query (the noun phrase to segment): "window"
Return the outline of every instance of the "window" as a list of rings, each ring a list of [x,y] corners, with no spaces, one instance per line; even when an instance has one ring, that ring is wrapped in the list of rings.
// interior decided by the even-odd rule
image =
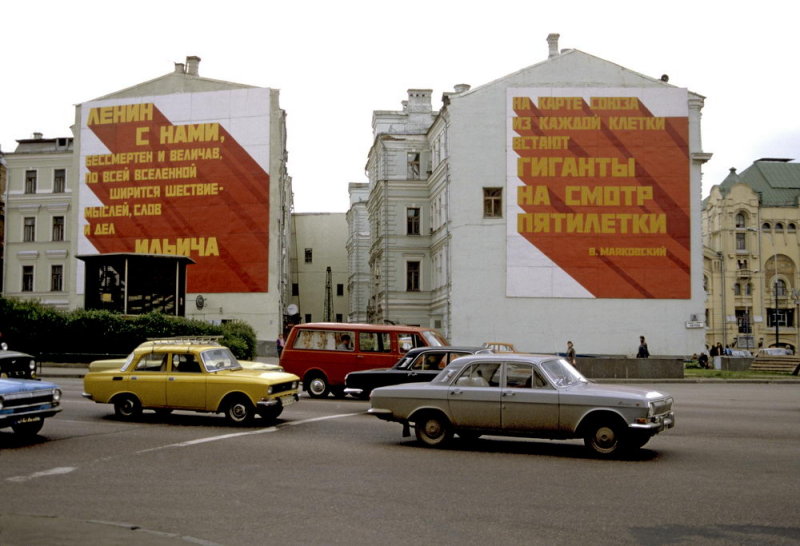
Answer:
[[[500,363],[486,362],[472,364],[467,367],[459,377],[456,382],[457,386],[472,387],[500,387],[500,382],[501,368]]]
[[[735,227],[738,228],[745,228],[745,224],[746,220],[745,215],[742,213],[738,213],[735,217]]]
[[[407,152],[407,175],[408,179],[412,180],[416,180],[420,179],[420,154],[417,152]]]
[[[741,294],[741,286],[739,283],[735,283],[734,286],[734,295],[736,296],[740,296]]]
[[[406,264],[407,268],[406,275],[406,290],[415,292],[420,290],[420,261],[411,261]]]
[[[66,177],[65,173],[65,169],[54,169],[53,193],[61,193],[65,192],[65,181]]]
[[[380,333],[376,332],[359,332],[359,349],[363,352],[391,352],[391,335],[387,332]]]
[[[736,309],[735,312],[737,323],[738,333],[751,333],[751,324],[749,314],[746,309]]]
[[[22,267],[22,281],[21,292],[32,292],[34,285],[34,267],[31,265],[27,265]]]
[[[297,283],[292,283],[291,295],[294,296],[299,296],[299,284]]]
[[[336,295],[339,296],[344,296],[344,284],[340,284],[342,283],[336,285]]]
[[[779,222],[778,221],[775,225],[775,231],[778,232],[783,232],[784,230],[784,228],[783,223]]]
[[[420,235],[420,208],[407,208],[407,235]]]
[[[63,265],[51,265],[51,286],[50,290],[54,292],[59,292],[63,291]]]
[[[779,297],[785,297],[787,293],[785,281],[781,279],[777,279],[774,284],[775,293],[772,295]]]
[[[736,233],[735,242],[736,240],[736,250],[739,251],[745,251],[746,249],[746,244],[745,233]]]
[[[25,194],[32,194],[36,193],[37,187],[37,171],[33,170],[28,170],[25,174]]]
[[[340,323],[343,322],[343,314],[339,313],[338,312],[335,316],[335,321]]]
[[[767,222],[764,222],[761,227],[762,231],[770,231],[771,229],[771,224]]]
[[[752,294],[752,287],[753,287],[752,283],[750,283],[748,282],[745,286],[745,295],[747,296],[751,296]]]
[[[64,216],[54,216],[52,224],[52,241],[64,241]]]
[[[168,355],[165,353],[160,353],[152,352],[154,353],[149,353],[142,356],[137,363],[135,369],[138,372],[155,372],[166,371],[166,363],[168,360]]]
[[[310,248],[306,248],[305,251],[305,263],[312,263],[313,258],[312,249]]]
[[[305,314],[305,315],[304,319],[306,323],[308,323],[312,322],[312,315],[310,314]]]
[[[797,228],[795,223],[789,223],[787,227],[788,232],[793,233],[795,233]]]
[[[767,309],[767,327],[774,327],[777,321],[777,326],[781,326],[790,327],[794,325],[793,317],[794,315],[794,309]]]
[[[502,217],[502,188],[498,187],[494,187],[490,188],[483,188],[484,214],[484,218],[498,218]]]
[[[23,242],[31,242],[35,241],[35,235],[36,221],[35,217],[24,217],[23,236]]]

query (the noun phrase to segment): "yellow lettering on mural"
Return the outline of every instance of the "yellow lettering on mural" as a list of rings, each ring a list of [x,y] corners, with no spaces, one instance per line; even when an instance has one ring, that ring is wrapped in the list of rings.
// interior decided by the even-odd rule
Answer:
[[[219,123],[199,123],[201,124],[177,125],[165,125],[160,128],[160,144],[176,144],[198,142],[203,142],[220,141]]]
[[[514,130],[531,130],[532,126],[532,118],[526,117],[513,117],[512,120],[512,126]]]
[[[153,120],[154,105],[150,103],[136,104],[96,107],[90,109],[88,120],[88,126],[97,125],[149,121]]]
[[[662,131],[666,128],[665,118],[661,117],[608,117],[609,130],[643,130]]]
[[[130,212],[128,204],[121,204],[118,205],[87,207],[84,210],[84,214],[85,218],[94,218],[117,217],[126,217],[130,215]]]
[[[605,213],[601,214],[593,213],[520,213],[517,217],[517,229],[519,233],[561,233],[598,234],[666,234],[667,226],[666,215],[661,213],[653,214],[645,214]]]
[[[134,216],[156,216],[161,215],[161,203],[138,203],[134,205],[133,212]]]
[[[544,130],[568,130],[572,131],[579,130],[599,130],[601,127],[601,118],[594,116],[577,116],[575,117],[545,117],[535,118],[538,123],[538,127]]]
[[[126,169],[118,170],[102,171],[102,182],[107,183],[121,182],[125,182],[129,181],[130,177],[130,172]]]
[[[121,165],[133,163],[148,163],[153,161],[153,152],[149,151],[142,151],[140,152],[127,152],[110,154],[90,155],[86,156],[85,163],[87,167]]]
[[[529,205],[550,205],[550,195],[547,187],[542,185],[534,186],[526,186],[518,186],[517,201],[518,205],[522,206]]]
[[[538,102],[539,108],[545,110],[557,110],[561,109],[572,110],[581,110],[583,107],[583,99],[580,97],[539,97]]]
[[[517,177],[565,177],[576,178],[599,177],[626,178],[635,176],[635,158],[624,159],[614,158],[590,157],[519,157],[517,161]]]
[[[197,169],[195,165],[189,165],[191,166],[175,167],[151,168],[135,169],[134,174],[134,180],[139,181],[162,180],[187,179],[192,179],[197,177]]]
[[[667,256],[667,251],[666,247],[663,246],[659,247],[601,247],[599,250],[599,256],[629,256],[638,257],[642,256],[649,257],[663,257]]]
[[[569,140],[569,136],[525,136],[523,137],[513,137],[512,142],[512,146],[514,150],[564,150],[568,149]]]
[[[653,199],[653,186],[598,186],[594,187],[582,186],[565,186],[565,203],[570,206],[642,206],[648,201]]]
[[[222,155],[221,154],[220,148],[214,147],[212,148],[173,149],[169,150],[169,160],[173,162],[184,161],[209,160],[211,159],[216,160],[221,159]]]
[[[140,186],[136,187],[110,187],[109,194],[110,199],[115,200],[142,199],[151,198],[159,198],[161,195],[161,188],[158,186]]]
[[[149,127],[137,127],[135,134],[135,142],[137,146],[149,145]]]
[[[95,225],[93,233],[94,236],[113,235],[115,234],[115,227],[113,223],[100,223]]]
[[[201,257],[214,256],[219,256],[219,249],[216,237],[210,237],[206,238],[200,237],[200,238],[158,239],[137,239],[135,242],[135,253],[154,254],[183,255],[188,256],[195,254]]]
[[[512,105],[514,110],[530,110],[532,105],[531,99],[528,97],[513,97],[512,101]]]
[[[592,97],[590,102],[592,110],[639,110],[639,101],[637,97]]]
[[[165,193],[166,197],[184,197],[201,196],[218,195],[222,190],[218,183],[212,183],[180,184],[165,186]]]

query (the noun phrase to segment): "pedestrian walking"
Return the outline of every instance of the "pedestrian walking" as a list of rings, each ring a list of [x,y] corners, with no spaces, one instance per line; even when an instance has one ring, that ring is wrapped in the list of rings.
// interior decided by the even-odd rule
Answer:
[[[573,366],[576,364],[576,353],[572,341],[567,341],[567,351],[566,353],[567,359]]]
[[[644,336],[640,336],[640,342],[637,353],[636,358],[649,358],[650,355],[648,347]]]

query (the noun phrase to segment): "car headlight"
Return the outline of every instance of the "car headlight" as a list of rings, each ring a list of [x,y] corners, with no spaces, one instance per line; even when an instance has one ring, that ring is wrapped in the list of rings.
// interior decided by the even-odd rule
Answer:
[[[648,417],[653,417],[656,413],[656,408],[655,404],[652,401],[648,403],[649,410],[648,408]]]
[[[292,389],[298,389],[299,387],[299,382],[296,381],[292,383]]]
[[[267,390],[267,394],[270,395],[274,394],[273,393],[273,386],[269,386]]]
[[[54,389],[53,394],[53,401],[55,402],[59,402],[61,398],[62,394],[62,391],[59,389]]]
[[[3,408],[3,403],[4,401],[2,397],[0,397],[0,410],[4,409]]]
[[[36,365],[35,360],[30,360],[29,363],[29,368],[31,371],[35,370]]]

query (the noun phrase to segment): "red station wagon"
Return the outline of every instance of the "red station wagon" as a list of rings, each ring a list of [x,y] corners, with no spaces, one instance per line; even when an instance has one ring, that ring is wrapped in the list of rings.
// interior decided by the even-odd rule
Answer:
[[[410,349],[425,346],[444,346],[448,344],[444,337],[434,329],[408,326],[332,323],[305,323],[292,328],[280,358],[280,364],[286,372],[302,377],[303,387],[313,398],[327,397],[331,391],[337,396],[344,396],[345,376],[350,372],[391,366]]]

